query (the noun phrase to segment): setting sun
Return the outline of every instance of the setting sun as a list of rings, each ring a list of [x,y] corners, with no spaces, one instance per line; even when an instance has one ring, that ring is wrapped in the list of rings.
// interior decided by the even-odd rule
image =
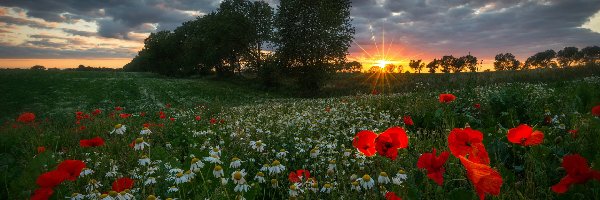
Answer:
[[[384,60],[378,60],[376,64],[381,68],[385,68],[386,65],[391,63],[390,61]]]

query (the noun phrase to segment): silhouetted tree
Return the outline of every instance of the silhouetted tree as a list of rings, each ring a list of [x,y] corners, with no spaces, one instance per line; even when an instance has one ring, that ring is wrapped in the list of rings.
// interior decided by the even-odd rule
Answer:
[[[539,52],[528,58],[523,66],[523,69],[540,68],[546,68],[556,66],[556,64],[554,60],[556,56],[556,52],[553,50],[547,50],[543,52]]]
[[[275,24],[277,31],[277,48],[276,53],[282,65],[287,67],[295,76],[298,80],[298,85],[304,88],[308,92],[313,93],[319,90],[325,78],[335,71],[335,66],[345,62],[346,56],[354,33],[354,29],[351,24],[350,13],[351,4],[349,0],[314,0],[310,1],[302,0],[281,0],[276,17]]]
[[[441,71],[445,73],[450,73],[451,71],[455,66],[456,62],[456,58],[451,55],[449,56],[443,56],[441,60],[440,59],[440,64],[442,69]]]
[[[409,63],[409,67],[415,71],[415,72],[420,73],[421,73],[422,69],[425,67],[425,63],[420,60],[421,59],[417,60],[410,60]]]
[[[565,47],[564,49],[557,52],[556,57],[561,68],[562,67],[569,67],[573,64],[575,64],[581,62],[583,58],[583,54],[578,51],[580,50],[576,47]]]
[[[595,63],[599,60],[600,60],[600,47],[596,46],[589,46],[582,49],[581,48],[582,57],[583,55],[583,60],[586,64],[590,64]]]
[[[369,73],[378,73],[382,71],[382,68],[378,66],[373,66],[366,72]]]
[[[41,65],[35,65],[30,68],[32,70],[46,70],[46,67],[45,67]]]
[[[472,72],[477,72],[478,69],[477,64],[477,57],[472,56],[470,53],[467,55],[459,58],[460,61],[464,63],[465,68]]]
[[[384,68],[385,72],[390,73],[394,73],[395,69],[396,71],[397,66],[391,63],[390,64],[386,64]],[[401,68],[400,71],[401,73]]]
[[[495,56],[494,68],[496,71],[509,70],[515,70],[519,69],[520,63],[515,57],[513,54],[509,53],[500,53]]]
[[[435,73],[440,64],[440,61],[436,59],[433,60],[426,65],[426,68],[428,68],[430,73]]]
[[[344,72],[360,72],[362,69],[362,65],[361,63],[356,61],[351,61],[353,62],[347,62],[342,65],[343,67],[339,70],[337,71]]]

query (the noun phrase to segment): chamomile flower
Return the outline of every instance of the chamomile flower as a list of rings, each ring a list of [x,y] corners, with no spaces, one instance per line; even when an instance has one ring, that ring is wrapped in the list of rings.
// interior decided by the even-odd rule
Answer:
[[[387,173],[385,172],[381,172],[378,178],[378,183],[381,184],[388,184],[390,181],[390,179]]]
[[[214,164],[222,164],[222,160],[221,162],[220,157],[215,154],[213,154],[208,157],[204,157],[204,161]]]
[[[204,167],[204,164],[200,159],[196,158],[192,158],[191,163],[190,170],[195,171],[193,172],[198,172],[200,169]]]
[[[288,195],[289,193],[290,197],[294,197],[298,196],[299,193],[303,191],[302,190],[300,187],[301,185],[299,183],[295,183],[291,185],[290,186],[288,191]]]
[[[240,170],[242,171],[236,171],[232,173],[232,179],[235,184],[245,184],[246,182],[245,178],[246,173],[244,169]]]
[[[172,193],[180,191],[179,190],[176,186],[171,186],[167,191],[168,193]]]
[[[276,179],[271,179],[271,187],[274,188],[279,188],[279,181]]]
[[[331,160],[329,161],[328,170],[334,171],[332,170],[336,170],[336,160]]]
[[[176,174],[175,177],[174,182],[175,180],[175,184],[177,184],[189,182],[189,181],[188,177],[183,174],[185,173],[180,172]]]
[[[89,180],[87,185],[84,187],[86,187],[86,191],[89,193],[98,189],[102,187],[103,185],[99,182],[94,179],[90,179],[92,180]]]
[[[221,155],[221,148],[220,150],[219,146],[215,146],[217,147],[213,147],[211,150],[210,152],[209,150],[209,155],[214,156],[220,157]]]
[[[342,154],[346,157],[349,157],[351,155],[352,151],[351,149],[345,149],[344,153]]]
[[[361,187],[358,181],[353,181],[351,184],[351,190],[360,191],[361,189]]]
[[[254,180],[260,183],[262,183],[266,182],[265,178],[263,177],[265,176],[263,172],[258,172],[254,178]]]
[[[310,152],[310,157],[313,158],[317,158],[317,157],[320,153],[320,151],[318,147],[313,148]]]
[[[397,185],[401,185],[407,178],[407,176],[404,170],[399,170],[399,171],[392,179],[392,183]]]
[[[268,170],[269,170],[269,174],[278,174],[286,170],[285,166],[281,165],[280,161],[276,160],[274,160]]]
[[[83,168],[81,172],[80,173],[79,177],[84,177],[86,176],[94,173],[94,171],[88,168]]]
[[[144,166],[148,165],[150,163],[150,159],[145,155],[144,155],[139,159],[138,160],[139,165]]]
[[[277,158],[281,159],[286,157],[286,156],[289,152],[284,149],[280,149],[280,150],[276,155]]]
[[[242,162],[239,158],[235,157],[234,157],[231,162],[230,165],[231,168],[239,168],[241,166],[241,162]]]
[[[223,176],[224,176],[223,168],[219,165],[216,165],[213,170],[213,176],[214,174],[215,178],[219,178]]]
[[[136,199],[134,198],[136,197],[129,193],[132,192],[128,189],[125,190],[120,192],[117,197],[119,197],[116,199],[123,200],[129,200]]]
[[[126,130],[126,126],[121,124],[117,124],[113,127],[115,128],[109,133],[111,134],[115,133],[116,134],[122,135],[124,134]]]
[[[137,150],[144,150],[145,147],[149,147],[150,146],[149,143],[148,143],[144,141],[143,137],[139,138],[138,137],[135,141],[134,149]]]
[[[148,135],[152,133],[152,131],[150,131],[148,127],[142,127],[144,128],[140,131],[140,135]]]
[[[310,185],[309,190],[311,190],[313,192],[318,192],[319,190],[319,184],[315,181],[311,182],[313,183],[309,183]]]
[[[228,182],[228,178],[221,178],[221,185],[225,186],[225,184],[226,186]]]
[[[86,197],[85,196],[79,193],[74,193],[69,197],[67,197],[67,199],[74,200],[82,200]]]
[[[144,185],[146,186],[156,184],[157,182],[155,177],[149,177],[145,180]]]
[[[100,195],[99,199],[102,200],[113,200],[115,199],[108,194],[103,194],[101,195]]]
[[[266,163],[268,164],[264,164],[261,168],[260,171],[265,171],[265,172],[269,170],[270,166],[270,164]]]
[[[330,183],[326,183],[320,191],[324,193],[330,193],[333,187],[334,186]]]
[[[358,178],[357,180],[364,189],[372,189],[374,186],[374,180],[367,174],[365,174],[362,178]]]
[[[263,152],[265,147],[266,147],[266,144],[265,144],[260,140],[256,141],[250,141],[250,144],[251,148],[259,152]]]
[[[234,192],[246,192],[248,191],[250,186],[248,184],[244,183],[245,184],[237,184],[234,189]]]

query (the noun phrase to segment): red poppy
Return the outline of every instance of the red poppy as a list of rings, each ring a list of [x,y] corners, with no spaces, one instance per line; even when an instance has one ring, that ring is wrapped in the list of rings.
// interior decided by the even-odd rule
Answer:
[[[474,108],[479,109],[481,108],[481,105],[477,103],[477,104],[472,105],[474,106]]]
[[[493,170],[490,166],[470,161],[463,156],[458,156],[461,162],[466,169],[468,178],[474,186],[477,194],[481,200],[485,199],[485,194],[487,193],[495,196],[499,195],[500,191],[503,181],[501,175],[497,171]]]
[[[171,116],[170,121],[174,122],[175,120],[176,119],[172,117]]]
[[[195,116],[195,120],[198,121],[202,120],[201,119],[201,116]]]
[[[210,120],[210,124],[216,124],[217,122],[218,121],[214,118],[211,118]]]
[[[122,113],[119,115],[122,119],[124,119],[128,118],[132,116],[132,114]]]
[[[540,131],[533,131],[533,128],[525,124],[521,124],[515,128],[509,129],[507,136],[508,140],[513,143],[516,144],[523,146],[532,146],[537,145],[542,143],[544,138],[544,134]]]
[[[115,111],[121,111],[124,109],[122,107],[118,106],[116,108],[115,106]]]
[[[26,112],[21,114],[20,115],[17,119],[16,121],[18,122],[25,123],[30,123],[34,121],[35,119],[35,114],[30,112]]]
[[[39,155],[40,154],[46,151],[46,148],[44,146],[41,146],[37,147],[37,151]]]
[[[92,115],[96,116],[97,115],[101,114],[103,112],[99,109],[94,109],[96,110],[92,111]]]
[[[361,152],[367,156],[371,156],[375,155],[376,152],[375,143],[377,136],[374,132],[366,130],[363,130],[356,134],[356,135],[353,140],[353,146],[359,150]]]
[[[403,200],[393,192],[388,192],[390,191],[386,192],[385,196],[386,200]]]
[[[414,124],[414,123],[411,117],[409,116],[404,116],[403,119],[404,123],[409,126],[413,126]]]
[[[134,184],[134,180],[130,179],[131,178],[123,177],[125,178],[121,178],[114,181],[112,185],[112,190],[117,191],[115,192],[120,192],[127,189],[131,189],[132,188]]]
[[[162,119],[166,118],[166,115],[163,111],[159,111],[159,118]]]
[[[31,200],[46,200],[50,198],[54,192],[55,191],[51,188],[47,188],[47,187],[45,188],[39,188],[35,190],[30,199]]]
[[[592,115],[597,116],[595,117],[600,117],[600,105],[596,105],[598,106],[593,107],[591,111]]]
[[[67,179],[69,178],[69,173],[66,172],[61,170],[54,170],[42,174],[37,178],[36,183],[39,186],[43,188],[52,188],[58,185],[59,185]]]
[[[308,170],[300,169],[295,171],[290,172],[290,173],[288,176],[289,181],[293,183],[300,182],[303,180],[308,180],[306,179],[310,178],[310,173]]]
[[[552,186],[552,190],[557,193],[563,193],[567,192],[570,186],[574,184],[582,184],[592,179],[600,181],[600,172],[595,170],[591,169],[586,159],[578,154],[572,155],[567,155],[563,157],[562,166],[566,171],[567,175],[563,178],[556,185]]]
[[[449,103],[455,100],[456,98],[457,97],[452,94],[440,94],[439,97],[439,102],[442,103]]]
[[[440,154],[440,156],[436,156],[436,149],[434,148],[432,153],[425,153],[420,156],[417,163],[417,167],[421,169],[427,169],[427,176],[441,186],[443,185],[443,173],[445,172],[445,168],[443,166],[447,160],[449,156],[449,152],[445,151]]]
[[[572,130],[569,130],[568,132],[571,136],[572,138],[576,138],[578,135],[578,130],[576,129]]]
[[[86,167],[85,163],[79,160],[65,160],[59,164],[57,168],[57,170],[63,171],[68,173],[69,175],[70,176],[66,179],[72,181],[76,180],[79,176],[82,170],[82,169]]]
[[[476,163],[489,164],[490,162],[488,154],[482,142],[483,140],[483,134],[479,131],[468,128],[463,129],[455,128],[450,133],[448,137],[448,144],[451,152],[455,157],[462,156],[468,156],[468,159]]]
[[[383,156],[387,157],[395,161],[398,152],[398,148],[406,148],[408,145],[408,137],[404,129],[397,127],[391,127],[385,131],[377,137],[375,143],[375,147],[378,153]]]
[[[146,116],[146,112],[140,112],[140,116],[142,117]]]
[[[95,147],[104,145],[104,143],[105,143],[103,139],[99,137],[95,137],[95,138],[83,140],[80,140],[80,146],[83,147]]]
[[[86,128],[86,126],[80,126],[79,129],[81,131],[85,130]]]

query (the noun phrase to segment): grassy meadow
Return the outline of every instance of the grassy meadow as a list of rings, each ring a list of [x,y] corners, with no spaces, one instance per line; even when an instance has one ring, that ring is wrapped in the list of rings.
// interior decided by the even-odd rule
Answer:
[[[221,81],[208,78],[194,79],[172,79],[146,73],[0,70],[0,159],[0,199],[27,199],[39,188],[36,184],[39,175],[55,169],[63,160],[82,160],[87,166],[75,181],[65,181],[53,188],[52,199],[287,199],[383,199],[386,191],[394,192],[403,199],[478,199],[475,190],[458,158],[451,155],[444,167],[443,184],[439,185],[427,177],[425,170],[417,168],[417,161],[423,153],[448,151],[448,133],[455,128],[470,127],[483,133],[483,143],[490,157],[490,166],[500,174],[503,180],[499,195],[486,195],[486,199],[598,199],[600,195],[600,180],[571,186],[567,192],[559,195],[550,189],[568,173],[561,166],[563,156],[576,153],[586,158],[592,169],[600,170],[600,119],[591,113],[592,107],[600,104],[600,75],[597,67],[548,71],[445,74],[344,74],[329,82],[319,98],[302,98],[286,90],[286,86],[266,91],[245,80]],[[367,157],[353,147],[353,137],[362,130],[370,130],[378,134],[395,125],[407,131],[409,146],[398,150],[398,156],[395,161],[379,155]],[[528,147],[512,144],[507,139],[507,130],[526,123],[544,133],[543,144]],[[132,179],[135,183],[129,190],[114,193],[113,181],[124,177]],[[300,169],[309,170],[311,180],[304,176],[300,183],[292,183],[289,174]],[[105,144],[94,147],[82,147],[81,140],[101,137]],[[32,112],[36,115],[34,122],[24,123],[15,120],[22,112]],[[440,93],[449,93],[458,97],[450,103],[439,103]],[[363,187],[366,175],[375,181],[374,187]],[[405,122],[404,116],[410,116],[414,124]]]

